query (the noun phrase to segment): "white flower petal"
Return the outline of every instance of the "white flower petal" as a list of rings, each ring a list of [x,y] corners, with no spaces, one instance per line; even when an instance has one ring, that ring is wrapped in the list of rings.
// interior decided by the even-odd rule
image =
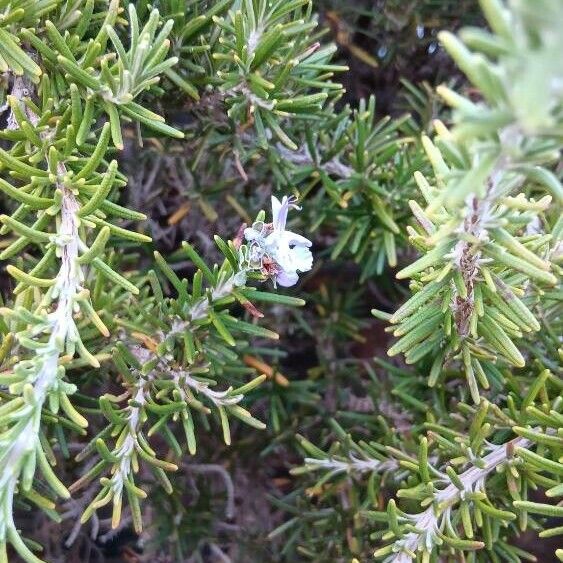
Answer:
[[[289,245],[295,245],[308,247],[312,246],[312,242],[305,237],[296,233],[289,231],[284,231],[280,234],[285,243]]]
[[[282,245],[277,248],[275,253],[273,254],[273,258],[281,269],[286,272],[308,271],[312,268],[313,258],[312,254],[308,248],[296,246],[293,249],[286,245]]]
[[[296,233],[285,230],[289,208],[300,209],[296,204],[296,199],[292,196],[285,196],[280,200],[273,195],[271,199],[272,209],[272,226],[266,225],[262,222],[255,222],[251,228],[244,229],[244,237],[248,244],[248,249],[243,259],[250,269],[264,269],[265,259],[273,261],[276,267],[275,282],[284,287],[289,287],[297,284],[299,273],[311,270],[313,263],[313,255],[309,249],[312,245],[311,241],[305,237]]]
[[[290,287],[296,284],[298,280],[298,275],[296,272],[292,272],[280,271],[276,277],[276,281],[280,286],[285,287]]]
[[[272,219],[274,230],[279,230],[284,231],[287,219],[288,209],[287,200],[287,196],[284,196],[281,203],[275,196],[271,195],[272,215]]]
[[[313,263],[313,256],[311,252],[308,248],[302,247],[296,247],[291,250],[291,256],[293,265],[297,271],[304,272],[311,270]]]

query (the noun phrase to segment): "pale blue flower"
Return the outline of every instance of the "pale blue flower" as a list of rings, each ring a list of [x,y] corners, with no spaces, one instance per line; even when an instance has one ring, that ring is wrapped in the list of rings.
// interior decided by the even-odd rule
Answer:
[[[300,209],[295,202],[295,198],[284,196],[281,202],[274,196],[272,196],[272,224],[256,223],[250,228],[244,230],[245,239],[250,243],[250,257],[252,262],[260,262],[262,271],[271,277],[275,283],[288,288],[298,282],[298,273],[308,271],[312,268],[313,258],[310,248],[312,244],[310,240],[298,234],[286,230],[287,216],[290,209]]]

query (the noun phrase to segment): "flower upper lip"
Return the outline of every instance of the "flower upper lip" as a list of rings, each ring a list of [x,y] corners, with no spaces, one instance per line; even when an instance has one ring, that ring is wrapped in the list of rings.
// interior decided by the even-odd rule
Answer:
[[[283,196],[281,203],[274,195],[271,198],[273,221],[273,227],[274,231],[267,237],[269,238],[276,233],[286,239],[288,244],[294,244],[303,245],[309,247],[312,245],[311,241],[302,236],[285,229],[287,221],[288,210],[292,208],[298,210],[302,209],[296,204],[296,199],[292,196]]]
[[[292,197],[284,196],[281,202],[273,195],[271,199],[273,222],[274,230],[284,231],[286,225],[288,212],[290,208],[301,210],[296,204],[296,198]]]

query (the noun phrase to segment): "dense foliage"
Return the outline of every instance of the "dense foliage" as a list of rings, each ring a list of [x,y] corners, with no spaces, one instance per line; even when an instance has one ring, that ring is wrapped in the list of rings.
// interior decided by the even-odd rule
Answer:
[[[403,1],[337,3],[306,0],[142,0],[126,5],[118,0],[0,0],[0,257],[2,261],[0,343],[0,562],[102,560],[114,549],[124,561],[381,561],[388,562],[561,560],[563,447],[561,272],[563,231],[561,169],[563,141],[563,4],[557,0]]]

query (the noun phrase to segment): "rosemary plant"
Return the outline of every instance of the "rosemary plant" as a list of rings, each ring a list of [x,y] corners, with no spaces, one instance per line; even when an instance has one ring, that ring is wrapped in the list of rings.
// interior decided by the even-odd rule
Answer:
[[[553,556],[552,541],[562,534],[563,446],[561,271],[563,236],[561,168],[563,141],[563,4],[555,0],[479,0],[454,4],[424,0],[377,2],[377,15],[352,0],[348,15],[336,3],[306,0],[140,0],[129,4],[116,0],[0,0],[0,337],[0,563],[69,560],[82,556],[82,541],[99,552],[131,531],[139,557],[147,561],[369,561],[520,561]],[[433,85],[409,82],[426,72],[406,72],[414,52],[436,62],[452,59],[432,74]],[[364,86],[345,93],[359,69],[370,68],[366,85],[394,79],[382,103]],[[487,24],[434,34],[436,25],[448,28],[460,21]],[[533,546],[522,532],[539,535]]]

